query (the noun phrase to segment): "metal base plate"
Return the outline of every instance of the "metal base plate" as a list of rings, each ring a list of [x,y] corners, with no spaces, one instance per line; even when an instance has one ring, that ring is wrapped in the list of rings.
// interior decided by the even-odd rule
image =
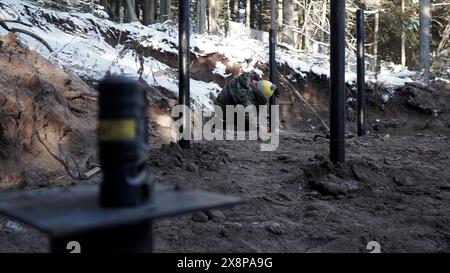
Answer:
[[[77,187],[9,193],[0,194],[0,213],[23,222],[48,234],[52,237],[61,237],[93,230],[117,226],[124,226],[145,221],[186,214],[194,211],[227,207],[243,203],[242,199],[226,196],[219,194],[197,191],[176,191],[157,187],[154,193],[153,201],[138,207],[111,209],[100,208],[99,201],[99,191],[98,186],[81,186]]]

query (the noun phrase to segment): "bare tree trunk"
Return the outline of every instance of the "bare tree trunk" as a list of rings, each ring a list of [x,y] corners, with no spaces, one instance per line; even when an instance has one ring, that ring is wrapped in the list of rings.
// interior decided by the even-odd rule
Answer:
[[[380,64],[379,62],[379,58],[378,53],[379,55],[379,34],[380,16],[380,12],[378,9],[375,14],[374,36],[374,41],[373,54],[375,59],[374,60],[374,71],[377,72],[379,71]]]
[[[294,44],[295,40],[294,39],[294,33],[292,29],[286,26],[294,27],[294,11],[293,0],[283,0],[283,37],[282,41],[285,43],[290,44]]]
[[[232,9],[232,13],[234,17],[234,18],[238,19],[239,18],[239,1],[241,0],[234,0],[232,4],[233,8]],[[236,20],[238,21],[240,20]]]
[[[254,9],[253,16],[253,24],[254,28],[258,30],[262,30],[263,21],[262,6],[261,0],[254,0],[253,11]]]
[[[226,20],[225,22],[226,32],[225,32],[228,37],[229,33],[229,29],[230,29],[229,23],[232,19],[232,13],[231,4],[230,0],[226,0]]]
[[[156,0],[148,0],[150,1],[149,6],[149,13],[148,11],[149,17],[149,24],[154,24],[155,22],[155,18],[156,4]]]
[[[311,1],[310,1],[307,9],[304,13],[304,20],[301,32],[303,33],[303,49],[307,51],[312,51],[313,44],[311,40],[306,38],[306,35],[310,35],[310,23],[312,10],[313,6],[313,2]],[[305,0],[305,4],[307,4],[306,2]]]
[[[251,0],[246,0],[246,25],[249,30],[251,27],[251,17],[252,9]]]
[[[108,0],[102,0],[101,3],[101,5],[105,8],[105,12],[109,14],[109,5]]]
[[[403,67],[406,67],[406,35],[405,30],[403,25],[402,27],[401,45],[401,63]],[[405,5],[405,0],[402,0],[401,6],[402,12],[402,14],[403,16],[406,10]]]
[[[146,26],[150,24],[150,0],[144,0],[143,7],[143,22]]]
[[[128,12],[130,19],[131,22],[134,22],[139,21],[139,20],[136,14],[135,7],[133,2],[135,1],[131,0],[126,0]]]
[[[94,14],[95,12],[95,7],[94,0],[91,0],[91,13]]]
[[[283,2],[284,1],[280,0],[278,2],[278,18],[277,16],[278,22],[278,29],[281,30],[283,29]],[[282,41],[283,33],[283,31],[278,31],[277,34],[278,41]]]
[[[123,1],[119,0],[117,1],[113,1],[114,5],[114,20],[116,21],[120,21],[120,10],[122,2]]]
[[[300,26],[305,24],[307,18],[306,13],[307,0],[303,0],[302,2],[302,6],[305,7],[305,8],[301,8],[296,12],[294,6],[294,19],[295,17],[294,24],[296,26]],[[294,35],[295,47],[299,49],[304,49],[305,47],[306,36],[302,33],[294,31]]]
[[[206,29],[206,7],[207,5],[206,0],[199,0],[198,3],[198,17],[197,15],[198,21],[198,32],[201,34],[205,33]]]
[[[218,31],[218,26],[215,16],[216,18],[216,0],[209,0],[209,12],[208,16],[209,30],[210,33],[217,33]]]
[[[430,0],[419,0],[420,10],[420,61],[421,67],[424,73],[424,79],[425,83],[430,83],[430,40],[431,36],[430,29],[430,21],[431,17],[430,6]]]
[[[160,12],[159,21],[160,23],[170,20],[171,6],[171,0],[160,0]]]
[[[323,2],[321,14],[321,24],[320,24],[322,28],[321,32],[320,41],[321,43],[325,43],[326,31],[325,31],[327,28],[327,14],[328,0],[324,0]],[[327,53],[327,49],[325,46],[321,45],[319,47],[319,53],[325,54]]]

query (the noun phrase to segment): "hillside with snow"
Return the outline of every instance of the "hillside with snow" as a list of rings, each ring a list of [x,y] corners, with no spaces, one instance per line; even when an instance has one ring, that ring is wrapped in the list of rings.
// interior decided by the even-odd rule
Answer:
[[[52,11],[27,1],[2,0],[0,16],[5,19],[16,19],[18,14],[21,21],[31,26],[29,30],[41,37],[51,45],[55,52],[51,53],[35,39],[23,34],[17,34],[23,42],[50,60],[74,72],[81,78],[87,81],[98,81],[106,75],[123,75],[133,77],[141,77],[151,85],[161,86],[177,94],[178,88],[176,67],[172,67],[148,54],[142,54],[146,50],[168,54],[168,58],[177,59],[178,40],[177,27],[170,23],[144,26],[138,23],[126,23],[120,24],[85,13]],[[237,65],[241,71],[255,70],[261,74],[260,65],[268,63],[268,44],[245,36],[246,31],[244,26],[234,22],[233,27],[239,31],[239,39],[205,34],[201,35],[193,34],[191,38],[191,53],[197,58],[208,56],[212,54],[220,54],[225,58],[225,62],[217,61],[215,67],[210,72],[220,78],[226,79],[231,76],[230,67]],[[313,75],[329,77],[329,61],[328,56],[317,54],[310,54],[282,45],[277,52],[277,61],[302,77]],[[409,79],[417,73],[409,71],[403,71],[398,67],[385,68],[377,75],[368,71],[367,82],[382,84],[388,92],[385,98],[398,87],[413,80]],[[219,83],[202,79],[191,79],[191,90],[194,106],[211,108],[211,96],[215,96],[222,88]],[[354,65],[349,61],[346,76],[347,81],[351,83],[355,81]],[[0,28],[0,35],[7,34],[5,30]],[[22,27],[17,24],[7,24],[13,26]],[[352,61],[352,55],[347,58]],[[176,63],[176,59],[170,61]]]

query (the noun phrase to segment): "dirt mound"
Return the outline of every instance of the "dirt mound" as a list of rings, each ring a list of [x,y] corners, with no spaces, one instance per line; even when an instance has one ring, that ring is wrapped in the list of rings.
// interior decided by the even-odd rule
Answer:
[[[383,135],[389,134],[394,135],[407,135],[419,133],[434,133],[446,135],[450,133],[450,85],[442,81],[435,81],[427,86],[420,83],[409,83],[395,91],[388,102],[382,101],[386,91],[382,86],[367,90],[367,130],[373,133]],[[281,96],[279,100],[281,122],[282,128],[293,128],[300,129],[305,132],[319,132],[320,122],[290,90],[282,81],[280,85],[282,89]],[[329,83],[327,79],[310,77],[304,78],[296,77],[292,84],[312,107],[316,110],[322,119],[329,123]],[[357,107],[357,95],[355,86],[348,86],[346,115],[347,123],[347,133],[356,135]],[[287,69],[284,73],[291,73]]]
[[[315,163],[306,169],[304,174],[309,186],[311,190],[315,190],[324,195],[329,195],[338,198],[346,196],[347,197],[351,197],[352,195],[362,191],[365,186],[370,184],[375,181],[377,177],[376,173],[379,168],[367,162],[348,162],[344,164],[334,164],[328,161],[323,161],[325,162]]]
[[[216,149],[213,145],[209,146],[193,144],[191,148],[187,150],[183,149],[176,143],[172,143],[168,144],[163,144],[159,150],[151,155],[152,161],[149,163],[153,166],[166,168],[169,171],[177,168],[181,168],[189,172],[198,174],[200,169],[214,172],[218,170],[221,165],[228,164],[230,160],[228,154],[224,151]]]
[[[372,132],[383,134],[398,134],[403,135],[414,134],[420,132],[431,132],[445,135],[450,133],[450,89],[446,83],[437,81],[428,86],[419,83],[408,83],[403,87],[397,90],[394,97],[386,104],[381,107],[375,107],[371,106],[368,113],[369,119],[368,125]]]
[[[12,35],[0,37],[0,67],[2,71],[0,78],[0,189],[12,187],[44,185],[68,174],[75,176],[85,168],[94,152],[93,147],[95,137],[94,133],[96,125],[95,110],[95,92],[80,79],[64,70],[57,65],[46,60],[19,42],[16,36]]]

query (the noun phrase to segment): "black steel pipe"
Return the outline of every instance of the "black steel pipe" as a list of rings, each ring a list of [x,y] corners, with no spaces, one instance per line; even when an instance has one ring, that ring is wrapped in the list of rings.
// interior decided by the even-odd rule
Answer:
[[[273,84],[277,85],[277,66],[276,57],[277,35],[277,0],[271,0],[271,28],[269,31],[269,74],[270,80]],[[272,96],[270,100],[269,107],[269,132],[272,128],[272,106],[277,104],[277,96]]]
[[[180,0],[179,3],[179,71],[179,104],[187,107],[187,109],[190,109],[190,12],[190,8],[189,1],[184,0]],[[182,117],[184,121],[182,130],[186,130],[190,131],[190,110],[182,113]],[[183,139],[179,141],[181,147],[186,149],[190,147],[190,139]]]
[[[271,29],[269,32],[270,40],[270,49],[269,56],[270,66],[270,70],[269,74],[270,80],[273,84],[277,84],[277,69],[276,54],[277,34],[275,29]],[[272,105],[276,104],[276,96],[271,97],[271,103]]]
[[[358,110],[358,117],[357,124],[358,136],[361,137],[366,135],[366,96],[365,73],[365,21],[364,10],[358,10],[357,13],[357,88],[358,96],[357,100]]]
[[[273,84],[277,85],[277,71],[276,52],[277,34],[275,29],[271,29],[269,32],[270,41],[269,64],[270,64],[269,71],[270,69],[269,74],[270,80]],[[277,98],[275,95],[270,98],[269,113],[269,130],[273,129],[272,128],[272,106],[276,105],[277,103]]]
[[[330,25],[331,23],[331,42],[330,65],[330,138],[330,158],[333,163],[341,162],[345,162],[345,19],[346,11],[345,13],[346,0],[333,0],[331,3]]]

